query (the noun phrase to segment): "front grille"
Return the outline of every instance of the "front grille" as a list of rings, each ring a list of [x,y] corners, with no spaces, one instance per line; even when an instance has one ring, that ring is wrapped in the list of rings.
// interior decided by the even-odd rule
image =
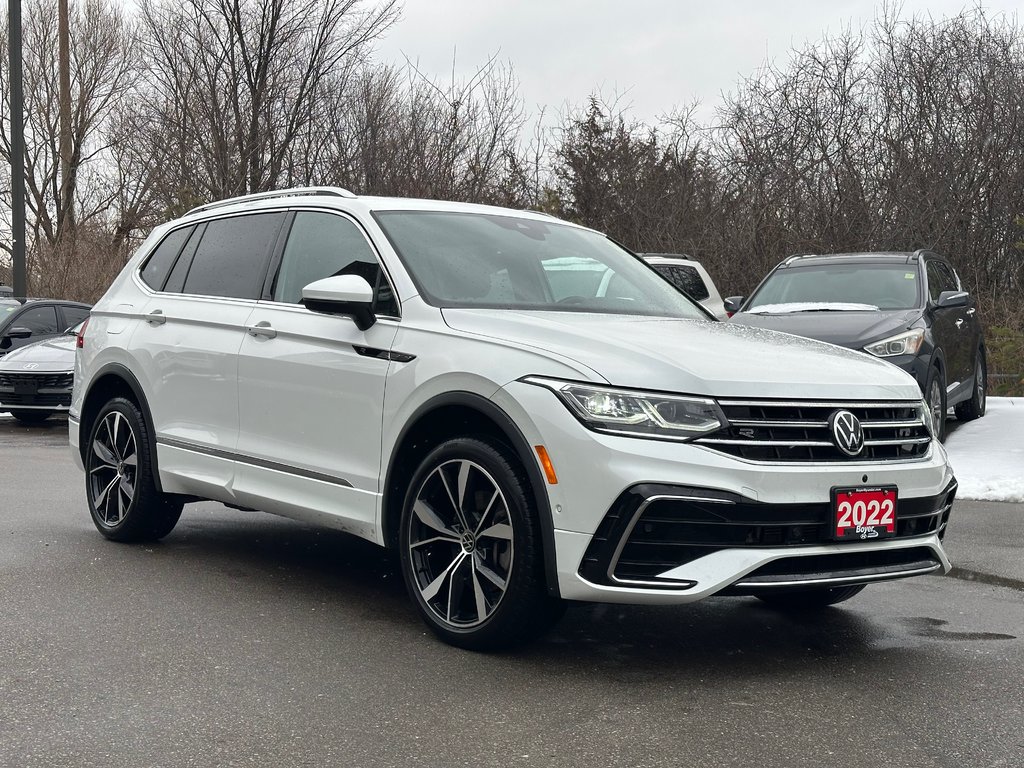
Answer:
[[[9,390],[13,391],[16,383],[32,384],[39,389],[71,389],[73,382],[73,373],[14,373],[6,372],[0,374],[0,391]]]
[[[723,429],[694,440],[697,444],[747,460],[767,462],[878,462],[909,460],[925,457],[932,441],[918,402],[837,402],[746,400],[719,400],[728,423]],[[864,430],[865,446],[859,455],[850,458],[834,444],[828,418],[838,410],[848,410],[859,419]]]
[[[611,509],[592,539],[579,570],[583,577],[598,583],[635,582],[662,583],[654,579],[659,574],[722,549],[801,547],[831,543],[832,509],[830,502],[811,504],[768,504],[737,495],[715,490],[669,486],[645,485],[628,490]],[[897,509],[897,540],[937,533],[943,536],[956,491],[956,483],[951,483],[941,494],[931,497],[899,499]],[[665,587],[679,586],[664,582]]]
[[[73,373],[17,373],[5,372],[0,374],[0,403],[7,407],[27,406],[50,407],[70,407],[73,382]]]

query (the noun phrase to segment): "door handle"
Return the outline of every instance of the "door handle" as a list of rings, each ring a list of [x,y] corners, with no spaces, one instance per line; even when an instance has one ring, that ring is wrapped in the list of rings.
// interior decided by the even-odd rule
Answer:
[[[271,327],[270,323],[266,321],[261,321],[255,325],[246,327],[247,332],[254,337],[272,339],[277,336],[277,331]]]
[[[964,322],[964,318],[960,318],[955,321],[955,326],[959,329],[961,328]]]
[[[162,310],[156,309],[149,313],[145,318],[148,323],[152,325],[161,325],[165,323],[167,319]]]

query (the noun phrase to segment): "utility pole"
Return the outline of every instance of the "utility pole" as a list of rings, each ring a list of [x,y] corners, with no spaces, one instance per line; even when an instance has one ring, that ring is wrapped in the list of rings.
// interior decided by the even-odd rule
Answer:
[[[27,280],[25,238],[24,132],[21,0],[8,0],[9,20],[8,24],[11,128],[11,189],[12,223],[13,285],[15,296],[27,296]]]
[[[67,231],[73,226],[73,198],[71,187],[71,112],[69,34],[69,0],[59,0],[58,7],[59,129],[60,177],[60,190],[57,241],[62,242]]]

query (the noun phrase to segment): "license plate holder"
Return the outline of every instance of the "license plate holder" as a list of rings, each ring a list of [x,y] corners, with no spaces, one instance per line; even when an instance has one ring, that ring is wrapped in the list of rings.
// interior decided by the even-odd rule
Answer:
[[[17,396],[35,396],[38,392],[38,384],[34,381],[20,381],[16,379],[14,383],[14,394]]]
[[[831,538],[837,541],[858,541],[875,540],[894,537],[896,533],[898,506],[898,489],[894,484],[884,486],[836,487],[831,489],[832,508],[831,523]]]

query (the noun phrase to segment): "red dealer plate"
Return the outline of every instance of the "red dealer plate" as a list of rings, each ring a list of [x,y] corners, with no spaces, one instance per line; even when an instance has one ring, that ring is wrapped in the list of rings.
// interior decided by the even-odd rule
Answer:
[[[896,485],[870,488],[832,488],[833,527],[832,535],[835,540],[870,540],[892,537],[896,535],[897,491]]]

